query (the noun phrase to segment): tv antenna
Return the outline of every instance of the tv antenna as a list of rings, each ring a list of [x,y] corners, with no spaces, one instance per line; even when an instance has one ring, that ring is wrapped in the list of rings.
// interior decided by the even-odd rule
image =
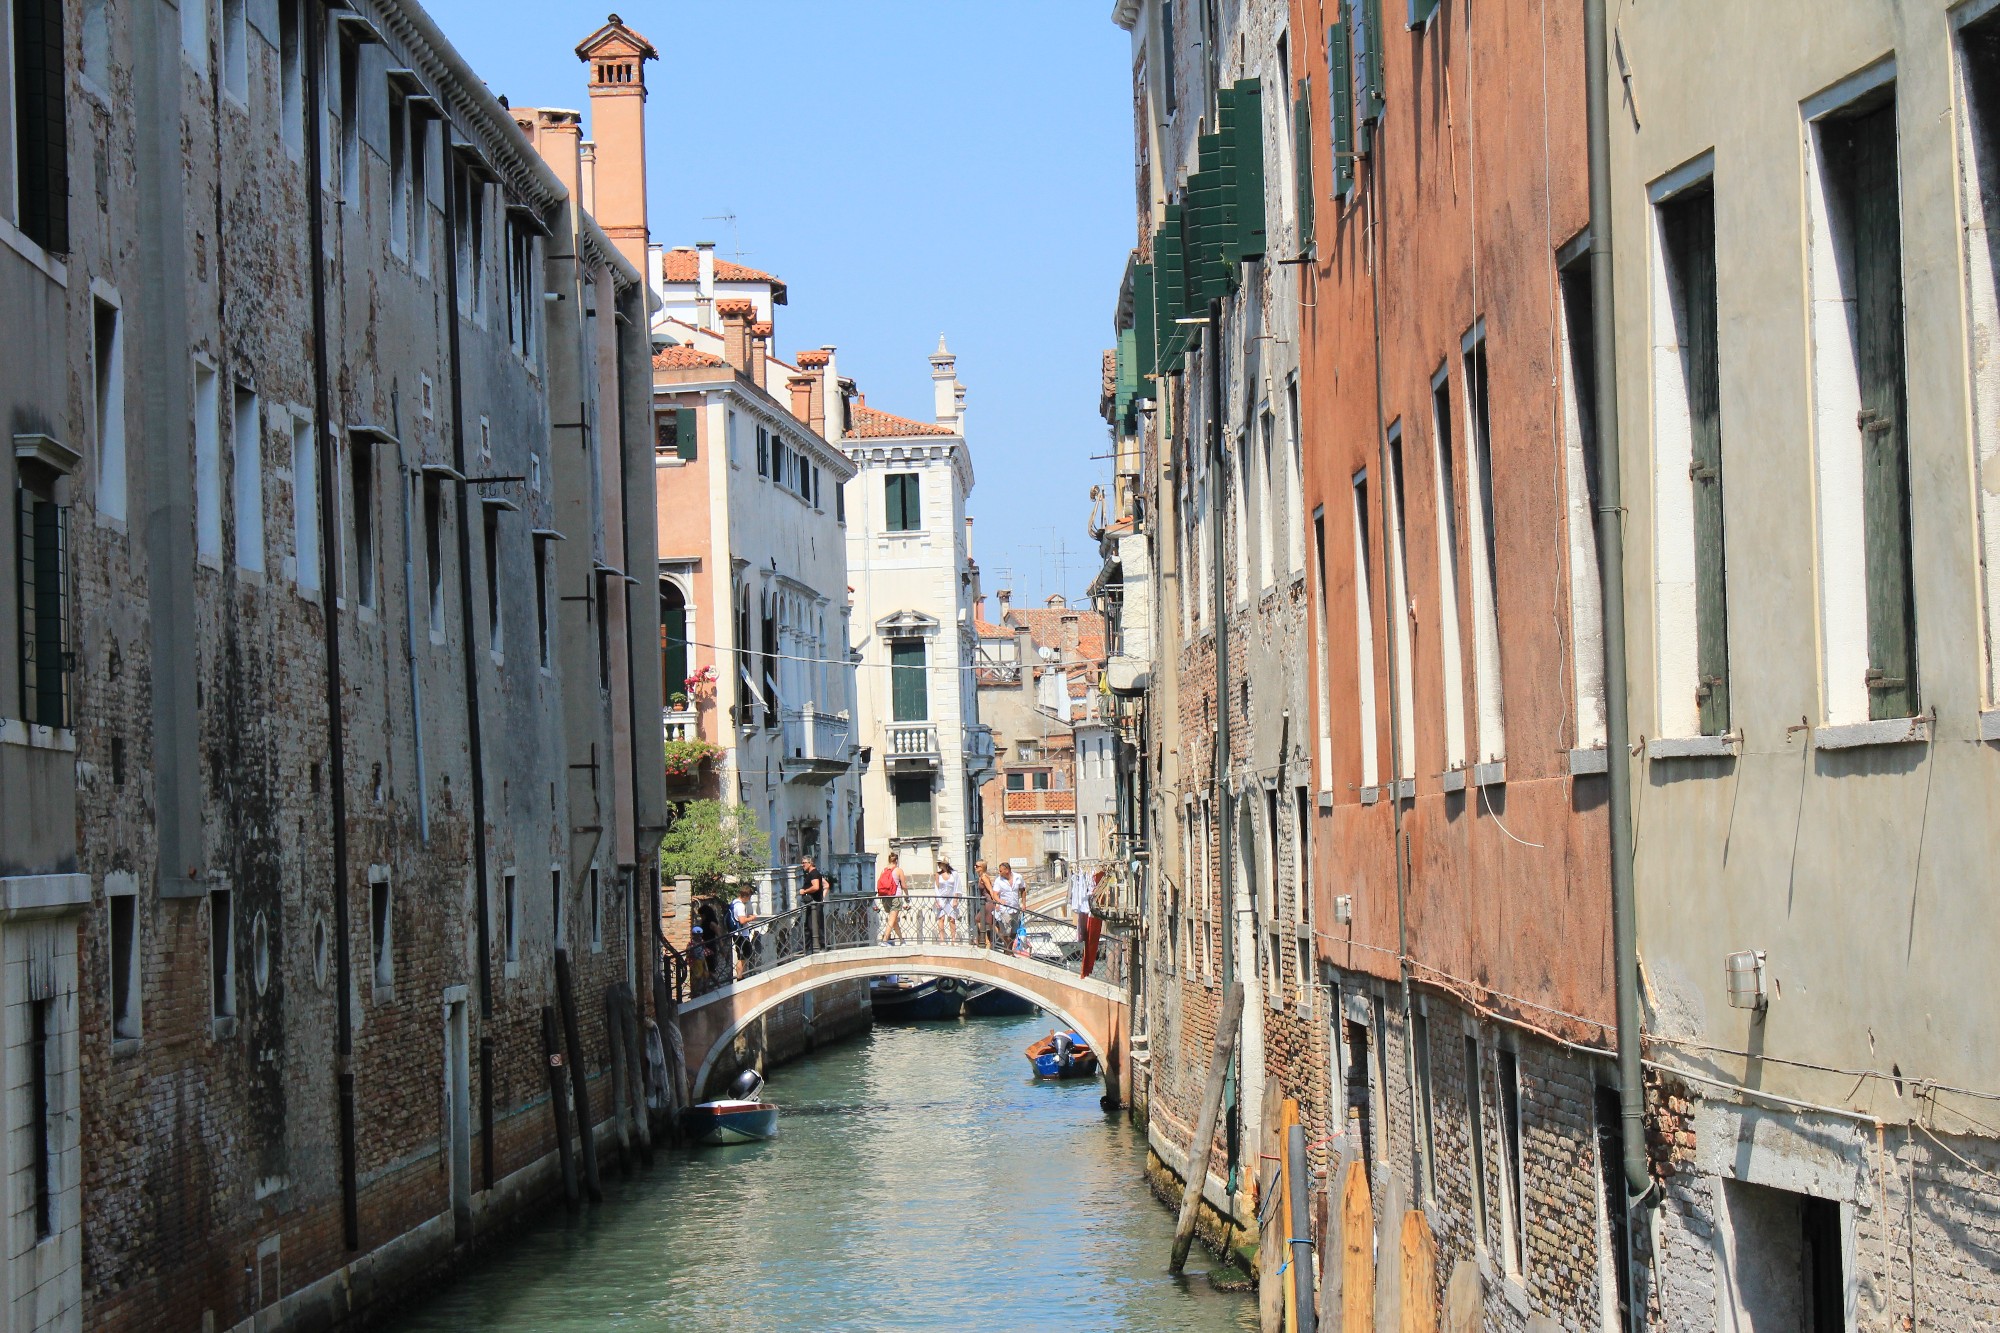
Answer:
[[[729,226],[732,239],[732,257],[737,263],[746,257],[740,246],[740,236],[738,230],[738,217],[733,211],[719,215],[705,215],[702,221],[715,220],[723,221]]]

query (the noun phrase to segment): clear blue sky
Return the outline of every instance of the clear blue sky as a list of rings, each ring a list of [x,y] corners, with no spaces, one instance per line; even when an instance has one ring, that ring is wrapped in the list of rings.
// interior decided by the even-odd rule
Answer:
[[[975,470],[975,550],[990,594],[1010,567],[1018,604],[1058,589],[1079,597],[1097,565],[1085,530],[1091,484],[1108,481],[1107,438],[1097,411],[1101,352],[1112,344],[1111,311],[1134,229],[1128,36],[1109,21],[1110,0],[1011,0],[1005,5],[879,0],[844,4],[615,0],[599,5],[497,0],[427,0],[431,14],[493,90],[519,105],[586,107],[585,71],[573,52],[611,5],[662,54],[647,70],[650,221],[655,244],[716,240],[719,253],[777,274],[790,288],[775,328],[781,354],[830,343],[873,407],[927,419],[933,406],[927,359],[942,331],[959,359]],[[1068,544],[1067,576],[1059,589],[1054,547]]]

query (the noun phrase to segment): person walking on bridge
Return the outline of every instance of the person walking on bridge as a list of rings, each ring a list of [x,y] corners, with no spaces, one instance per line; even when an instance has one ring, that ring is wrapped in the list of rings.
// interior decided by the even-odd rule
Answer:
[[[1010,862],[1002,861],[999,867],[999,874],[995,879],[990,893],[996,946],[1004,950],[1011,944],[1015,919],[1021,904],[1021,885],[1013,873]]]
[[[976,860],[973,868],[974,882],[971,888],[976,891],[977,913],[976,942],[982,947],[987,947],[990,943],[993,931],[994,883],[985,860]]]
[[[939,858],[935,890],[937,896],[938,936],[941,942],[958,943],[962,887],[961,879],[948,859]]]
[[[899,863],[899,852],[891,850],[877,883],[878,903],[886,916],[881,941],[884,945],[903,942],[900,926],[900,915],[906,893],[903,875]]]

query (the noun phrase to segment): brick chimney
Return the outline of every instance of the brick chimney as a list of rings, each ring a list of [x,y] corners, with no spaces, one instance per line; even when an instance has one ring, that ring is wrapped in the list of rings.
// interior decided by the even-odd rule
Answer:
[[[817,434],[826,437],[826,378],[831,359],[831,349],[822,348],[800,351],[795,358],[802,373],[791,382],[795,385],[801,379],[806,381],[807,409],[803,412],[793,411]],[[793,389],[795,405],[798,400],[798,388]]]
[[[768,368],[767,364],[769,344],[773,333],[773,324],[769,321],[760,321],[750,325],[750,364],[752,379],[761,388],[767,388]]]
[[[1011,595],[1011,589],[999,589],[996,594],[1002,618],[1010,611]]]
[[[802,423],[809,422],[816,377],[802,374],[787,377],[787,386],[790,395],[792,415]]]
[[[724,346],[723,357],[736,370],[748,372],[752,369],[750,332],[755,310],[753,302],[743,298],[731,298],[718,301],[714,307],[721,320]]]
[[[604,24],[576,47],[576,56],[590,68],[589,91],[595,159],[582,200],[613,243],[635,268],[644,271],[648,241],[644,108],[647,95],[644,66],[659,57],[651,43],[611,13]]]

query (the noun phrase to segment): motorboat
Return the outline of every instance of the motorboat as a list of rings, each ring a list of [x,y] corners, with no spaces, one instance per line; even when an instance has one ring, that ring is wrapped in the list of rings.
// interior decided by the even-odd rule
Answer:
[[[778,1107],[761,1099],[764,1079],[755,1069],[746,1069],[731,1083],[730,1096],[699,1103],[686,1109],[682,1117],[684,1133],[695,1143],[713,1145],[743,1144],[771,1139],[777,1132]]]
[[[952,977],[905,977],[890,976],[875,979],[870,986],[870,1001],[876,1020],[898,1022],[956,1019],[962,1011],[967,987]]]
[[[1081,1034],[1073,1030],[1066,1032],[1054,1032],[1030,1045],[1025,1052],[1037,1078],[1060,1080],[1092,1077],[1097,1071],[1099,1059]]]
[[[969,989],[964,1001],[963,1012],[966,1017],[1006,1017],[1031,1015],[1038,1009],[1033,1000],[993,985],[978,984]]]

